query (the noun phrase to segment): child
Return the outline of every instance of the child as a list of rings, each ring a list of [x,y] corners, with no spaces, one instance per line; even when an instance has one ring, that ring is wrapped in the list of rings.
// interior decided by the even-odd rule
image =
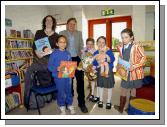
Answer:
[[[113,71],[113,63],[115,59],[115,58],[112,52],[109,48],[106,49],[109,49],[105,52],[106,53],[101,56],[103,56],[102,58],[106,57],[105,60],[105,62],[107,62],[109,66],[108,77],[101,76],[101,72],[99,66],[100,66],[96,59],[93,62],[94,68],[98,69],[97,70],[97,95],[94,99],[94,102],[98,102],[98,107],[102,108],[103,106],[103,89],[106,88],[107,88],[108,92],[108,97],[106,105],[106,109],[111,109],[111,104],[112,88],[113,88],[115,83]],[[97,43],[98,49],[94,54],[94,56],[98,55],[103,49],[104,48],[106,48],[106,38],[104,36],[100,36],[97,40]]]
[[[69,52],[65,49],[67,45],[67,40],[65,36],[64,35],[60,35],[57,40],[56,44],[58,47],[58,49],[55,49],[55,50],[51,55],[49,59],[48,68],[52,73],[53,78],[54,76],[54,81],[57,87],[57,103],[60,108],[62,116],[66,114],[65,110],[67,104],[67,108],[70,110],[71,114],[75,114],[74,107],[72,105],[73,99],[71,91],[71,78],[58,78],[58,71],[60,71],[60,68],[59,68],[61,61],[71,61],[71,57]]]
[[[91,55],[90,58],[91,56],[90,61],[91,63],[88,65],[92,64],[93,60],[93,55],[96,50],[95,49],[94,44],[95,42],[93,38],[88,38],[86,41],[86,46],[82,51],[82,55],[81,56],[83,59],[87,52],[88,53]],[[89,100],[92,101],[93,101],[94,97],[94,92],[95,84],[95,80],[92,81],[88,79],[90,84],[91,90],[91,95],[89,96]],[[87,68],[88,67],[83,65],[83,69],[86,70]],[[92,61],[91,59],[92,57]]]
[[[126,98],[128,89],[130,89],[130,99],[131,99],[135,98],[136,94],[136,88],[140,88],[142,84],[142,80],[144,76],[143,68],[146,58],[144,54],[144,50],[142,46],[138,43],[134,43],[134,35],[131,29],[125,28],[121,33],[121,35],[123,43],[120,44],[117,48],[120,53],[121,58],[119,58],[118,63],[120,64],[124,64],[127,70],[128,70],[128,74],[127,78],[128,80],[126,81],[122,79],[121,84],[121,92],[120,101],[120,105],[118,109],[118,110],[121,114],[123,112],[126,101]]]
[[[102,47],[104,48],[99,49],[99,54],[98,54],[94,57],[97,61],[99,65],[100,69],[100,72],[101,76],[108,77],[109,67],[107,60],[107,59],[110,60],[110,59],[106,53],[109,49],[107,46]]]

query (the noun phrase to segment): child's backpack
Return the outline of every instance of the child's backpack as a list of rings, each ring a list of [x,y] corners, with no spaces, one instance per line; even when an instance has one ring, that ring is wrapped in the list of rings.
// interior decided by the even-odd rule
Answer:
[[[34,77],[33,84],[41,87],[47,87],[47,86],[52,84],[53,83],[52,80],[53,82],[52,77],[51,72],[50,72],[47,70],[43,70],[41,71],[37,71],[34,73]]]

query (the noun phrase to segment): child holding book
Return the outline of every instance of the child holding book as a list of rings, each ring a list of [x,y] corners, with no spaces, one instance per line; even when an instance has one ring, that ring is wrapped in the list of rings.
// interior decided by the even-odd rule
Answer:
[[[88,52],[91,56],[89,57],[92,57],[92,61],[89,62],[94,62],[93,61],[93,55],[96,50],[94,46],[95,41],[94,40],[93,38],[88,38],[86,41],[86,47],[82,50],[82,54],[81,57],[84,58],[84,57]],[[88,78],[90,85],[91,89],[91,93],[89,97],[89,100],[92,101],[93,101],[94,97],[94,96],[95,82],[96,84],[95,80],[91,80]],[[87,67],[83,66],[84,67],[86,67],[82,69],[87,70]],[[91,64],[93,63],[89,63]]]
[[[101,59],[104,59],[105,57],[105,62],[107,62],[109,67],[108,76],[105,76],[101,75],[101,70],[99,69],[101,69],[97,59],[96,58],[95,56],[95,60],[93,62],[94,67],[97,71],[97,94],[95,98],[94,97],[94,102],[98,102],[98,107],[102,108],[103,106],[103,89],[106,88],[107,88],[108,94],[107,102],[106,105],[106,109],[111,109],[111,105],[112,89],[113,88],[115,83],[113,71],[113,63],[115,60],[115,58],[111,50],[107,47],[106,42],[106,38],[104,36],[100,36],[97,40],[97,45],[98,49],[94,54],[94,56],[100,55]],[[106,53],[100,54],[103,50],[104,48],[107,49],[105,52]]]
[[[58,49],[55,49],[55,50],[51,55],[49,59],[48,65],[48,69],[52,72],[52,76],[54,77],[54,81],[57,87],[57,103],[60,108],[62,116],[66,114],[66,106],[67,104],[67,108],[70,110],[71,114],[75,114],[75,111],[73,106],[72,105],[73,101],[73,97],[71,91],[71,78],[60,78],[58,77],[58,73],[60,70],[60,65],[61,61],[71,61],[71,56],[69,52],[65,49],[67,45],[67,39],[64,35],[60,35],[57,40],[56,44],[58,47]]]
[[[131,29],[125,28],[127,29],[122,30],[121,35],[122,39],[122,43],[117,46],[117,48],[120,54],[120,57],[118,61],[118,65],[119,64],[125,65],[124,66],[128,72],[127,77],[127,81],[123,79],[122,78],[121,85],[121,89],[120,104],[119,108],[117,110],[121,113],[123,112],[126,101],[126,98],[128,89],[130,89],[130,99],[131,99],[135,98],[136,94],[136,88],[140,88],[142,85],[142,80],[144,77],[144,73],[143,68],[146,58],[143,47],[141,46],[139,42],[134,42],[134,35]]]

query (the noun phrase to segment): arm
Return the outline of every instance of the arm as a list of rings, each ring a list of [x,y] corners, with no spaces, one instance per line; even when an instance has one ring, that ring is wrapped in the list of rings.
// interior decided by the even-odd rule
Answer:
[[[58,69],[60,63],[57,59],[57,55],[54,53],[52,53],[49,58],[48,65],[48,70],[52,72],[53,73],[57,73],[58,72],[57,68]]]
[[[79,47],[78,52],[78,54],[81,58],[81,51],[84,47],[83,39],[82,36],[82,32],[79,31],[79,44],[78,49]]]
[[[146,61],[146,57],[144,53],[144,48],[142,46],[138,45],[137,47],[137,51],[139,55],[141,58],[140,62],[138,64],[132,65],[131,64],[131,69],[129,70],[135,70],[133,69],[138,68],[144,66]]]
[[[34,53],[38,58],[42,58],[43,56],[43,54],[42,54],[36,50],[36,48],[35,41],[39,39],[41,35],[39,30],[37,30],[35,35],[34,40],[32,47]]]
[[[98,62],[97,62],[96,58],[98,54],[98,51],[95,51],[93,55],[94,57],[93,63],[92,61],[93,66],[97,67],[98,66]]]
[[[110,50],[109,49],[106,53],[106,55],[109,57],[107,58],[111,60],[108,62],[113,64],[115,60],[115,58],[113,52]]]

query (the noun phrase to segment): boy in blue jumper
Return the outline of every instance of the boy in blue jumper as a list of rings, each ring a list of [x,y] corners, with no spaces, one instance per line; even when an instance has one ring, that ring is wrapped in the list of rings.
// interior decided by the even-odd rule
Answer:
[[[52,76],[54,77],[54,81],[57,87],[57,92],[58,90],[57,97],[57,103],[60,108],[62,116],[66,114],[65,110],[67,104],[68,109],[70,110],[71,114],[75,114],[75,111],[73,106],[72,105],[73,99],[71,91],[71,78],[58,78],[58,73],[60,70],[59,66],[60,66],[61,61],[71,61],[71,56],[69,52],[65,49],[67,45],[67,40],[65,36],[64,35],[60,35],[57,39],[56,45],[58,46],[58,50],[57,48],[51,55],[49,59],[48,65],[48,69],[52,72]]]

